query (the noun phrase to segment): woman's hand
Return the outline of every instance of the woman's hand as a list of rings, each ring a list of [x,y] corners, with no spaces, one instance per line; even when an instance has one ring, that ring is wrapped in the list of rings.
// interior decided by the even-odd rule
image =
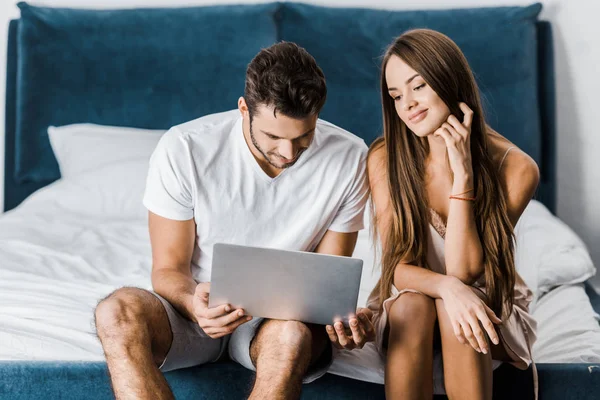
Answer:
[[[502,322],[488,306],[474,293],[472,288],[456,278],[452,277],[448,277],[447,283],[443,288],[441,294],[444,305],[453,327],[455,335],[459,341],[464,344],[469,344],[477,351],[485,354],[489,351],[487,342],[484,336],[484,329],[487,334],[493,343],[497,345],[499,341],[494,325]]]
[[[464,118],[462,124],[455,115],[451,114],[447,119],[432,135],[443,138],[446,144],[447,148],[450,165],[455,177],[472,177],[472,161],[470,147],[471,124],[473,116],[473,112],[466,104],[461,102],[459,105],[464,114]]]
[[[375,339],[375,330],[372,321],[372,311],[366,308],[359,308],[357,311],[356,316],[351,317],[349,320],[350,329],[344,327],[343,323],[339,321],[335,322],[333,325],[327,325],[326,330],[329,337],[334,346],[340,349],[346,349],[351,350],[357,348],[362,348],[366,343]]]

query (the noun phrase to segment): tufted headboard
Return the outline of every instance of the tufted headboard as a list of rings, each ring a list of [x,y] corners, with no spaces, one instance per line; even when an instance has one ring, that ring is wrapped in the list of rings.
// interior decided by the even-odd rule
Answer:
[[[211,113],[235,108],[243,91],[245,67],[259,50],[281,40],[293,41],[309,50],[323,69],[328,83],[328,98],[321,117],[363,137],[368,144],[381,133],[381,112],[379,92],[379,66],[381,54],[394,37],[410,28],[427,27],[442,31],[456,41],[466,55],[480,85],[488,122],[535,159],[541,169],[542,179],[536,198],[555,211],[555,149],[556,137],[552,33],[549,23],[537,19],[542,5],[447,10],[397,11],[321,7],[295,3],[128,10],[88,10],[36,7],[20,2],[21,18],[10,22],[8,38],[6,102],[4,209],[11,210],[31,193],[59,178],[60,174],[46,132],[48,126],[81,122],[162,129]]]

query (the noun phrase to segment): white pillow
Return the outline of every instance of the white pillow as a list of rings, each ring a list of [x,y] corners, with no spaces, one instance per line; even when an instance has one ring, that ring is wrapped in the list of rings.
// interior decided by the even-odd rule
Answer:
[[[85,123],[62,126],[58,127],[50,126],[48,130],[51,146],[57,159],[62,178],[68,178],[105,166],[124,161],[139,160],[148,161],[154,149],[165,130],[151,130],[125,127],[107,126]]]
[[[582,240],[563,222],[552,214],[542,203],[532,199],[521,217],[515,231],[516,238],[515,257],[515,262],[517,270],[534,293],[536,298],[540,298],[554,287],[566,284],[573,284],[583,282],[595,275],[596,270],[586,247]]]
[[[133,160],[125,161],[97,168],[66,179],[62,178],[45,187],[40,189],[27,198],[18,208],[33,213],[43,210],[53,209],[62,214],[67,218],[90,218],[102,221],[114,219],[122,220],[127,219],[146,219],[148,212],[142,202],[148,170],[148,161]]]

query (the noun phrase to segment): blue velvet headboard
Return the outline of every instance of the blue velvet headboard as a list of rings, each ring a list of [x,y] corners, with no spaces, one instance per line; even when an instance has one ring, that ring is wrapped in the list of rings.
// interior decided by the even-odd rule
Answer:
[[[10,22],[8,37],[4,209],[12,209],[31,193],[59,178],[59,171],[46,134],[47,126],[82,122],[164,129],[205,114],[235,108],[238,96],[242,95],[246,65],[260,49],[280,40],[295,41],[311,53],[324,70],[328,84],[328,100],[321,116],[363,137],[369,143],[380,134],[381,123],[378,81],[380,56],[388,42],[408,28],[425,27],[440,30],[455,40],[465,53],[478,79],[489,123],[533,157],[541,168],[542,181],[536,197],[554,211],[555,205],[555,136],[554,77],[551,26],[537,19],[541,6],[391,12],[380,10],[330,8],[290,3],[274,3],[257,5],[125,10],[83,10],[37,7],[19,3],[22,18]]]

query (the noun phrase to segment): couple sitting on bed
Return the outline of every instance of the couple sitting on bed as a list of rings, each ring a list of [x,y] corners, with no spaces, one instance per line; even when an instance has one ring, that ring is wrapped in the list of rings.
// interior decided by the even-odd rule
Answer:
[[[148,209],[153,261],[152,278],[154,292],[133,288],[121,288],[100,302],[95,312],[97,331],[105,353],[116,398],[173,398],[162,372],[212,362],[226,355],[257,373],[250,399],[299,397],[302,384],[323,376],[332,361],[332,347],[353,349],[373,340],[386,359],[385,387],[387,398],[431,398],[433,389],[433,353],[442,351],[446,392],[452,398],[492,398],[492,359],[505,361],[525,370],[531,362],[531,346],[535,336],[535,324],[527,310],[532,295],[514,269],[513,228],[535,192],[539,177],[535,162],[485,123],[477,86],[464,55],[448,37],[430,30],[412,30],[397,38],[386,52],[382,67],[383,136],[368,149],[360,138],[318,118],[326,97],[325,77],[313,58],[303,49],[284,41],[261,51],[248,65],[244,95],[238,102],[238,110],[211,115],[174,127],[163,136],[151,159],[144,202]],[[254,318],[227,305],[208,309],[212,244],[224,242],[352,256],[369,194],[373,204],[373,225],[382,247],[382,275],[365,308],[358,310],[347,331],[340,322],[326,327],[295,322]]]

